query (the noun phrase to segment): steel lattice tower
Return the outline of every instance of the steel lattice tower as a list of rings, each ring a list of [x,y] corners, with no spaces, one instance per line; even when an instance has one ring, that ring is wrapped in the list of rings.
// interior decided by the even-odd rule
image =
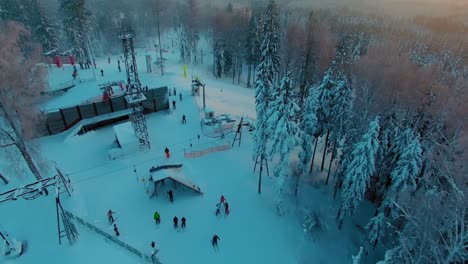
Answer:
[[[132,113],[131,118],[133,127],[136,135],[139,140],[140,150],[150,149],[150,144],[146,120],[143,107],[141,104],[147,98],[143,95],[141,84],[139,79],[136,60],[133,41],[136,33],[132,30],[127,30],[123,29],[119,35],[119,37],[122,41],[123,52],[124,54],[124,60],[127,74],[128,90],[128,94],[125,96],[126,102],[132,106]]]

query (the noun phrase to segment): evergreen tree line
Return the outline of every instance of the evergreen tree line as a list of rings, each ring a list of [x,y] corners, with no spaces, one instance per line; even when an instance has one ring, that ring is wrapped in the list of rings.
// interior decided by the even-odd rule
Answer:
[[[287,214],[292,200],[298,199],[298,193],[305,184],[304,178],[322,177],[323,185],[331,185],[330,196],[339,203],[336,216],[337,227],[341,229],[349,220],[363,214],[358,210],[364,202],[372,204],[376,211],[364,229],[367,237],[361,241],[365,255],[385,250],[382,263],[416,263],[421,262],[450,263],[462,262],[468,258],[468,223],[466,189],[467,157],[465,153],[467,131],[465,127],[467,109],[463,106],[467,99],[467,92],[459,89],[467,83],[461,79],[446,80],[439,66],[420,66],[398,45],[371,43],[372,36],[362,33],[342,33],[337,41],[334,57],[318,83],[312,81],[321,75],[318,67],[304,68],[318,64],[316,55],[306,55],[302,65],[304,77],[296,73],[294,79],[289,68],[283,75],[279,53],[281,49],[279,11],[274,1],[270,1],[262,18],[262,39],[256,71],[255,91],[257,115],[253,157],[255,161],[270,160],[278,189],[276,209],[279,215]],[[299,78],[299,86],[293,83]],[[364,258],[360,250],[359,258]]]

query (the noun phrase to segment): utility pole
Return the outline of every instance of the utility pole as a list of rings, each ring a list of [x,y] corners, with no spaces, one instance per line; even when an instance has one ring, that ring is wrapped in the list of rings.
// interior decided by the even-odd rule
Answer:
[[[162,47],[160,33],[160,11],[161,7],[160,4],[160,0],[156,0],[157,6],[157,10],[155,11],[157,20],[158,41],[159,45],[159,51],[160,61],[161,73],[164,77],[163,61],[162,52]]]

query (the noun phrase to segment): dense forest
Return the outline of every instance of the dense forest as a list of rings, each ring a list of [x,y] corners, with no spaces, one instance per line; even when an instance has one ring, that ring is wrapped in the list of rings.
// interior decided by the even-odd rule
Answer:
[[[468,259],[468,127],[468,55],[468,22],[462,12],[438,16],[422,14],[399,17],[383,12],[360,10],[338,6],[303,5],[298,0],[291,4],[272,1],[253,1],[222,3],[194,0],[179,1],[163,0],[66,0],[50,1],[28,0],[0,0],[1,36],[9,33],[7,23],[19,23],[26,43],[37,42],[42,48],[42,54],[35,56],[38,62],[54,56],[72,54],[81,62],[111,53],[116,54],[122,49],[116,35],[124,26],[136,30],[138,47],[163,49],[167,46],[178,47],[181,62],[208,68],[215,77],[255,90],[257,116],[254,134],[253,161],[268,160],[278,187],[276,210],[278,214],[297,213],[305,232],[312,236],[318,232],[326,232],[326,226],[333,225],[340,229],[353,227],[360,229],[364,238],[358,242],[362,248],[354,259],[355,263],[381,260],[385,263],[462,263]],[[312,204],[311,189],[324,189],[330,201],[339,204],[332,223],[318,211],[307,205],[300,211],[295,204]],[[468,8],[467,4],[455,2],[461,9]]]

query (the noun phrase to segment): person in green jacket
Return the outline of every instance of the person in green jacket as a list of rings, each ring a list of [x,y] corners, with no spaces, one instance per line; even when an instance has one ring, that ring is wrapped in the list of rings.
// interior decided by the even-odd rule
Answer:
[[[156,222],[156,224],[160,224],[160,214],[156,211],[154,214],[154,218]]]

